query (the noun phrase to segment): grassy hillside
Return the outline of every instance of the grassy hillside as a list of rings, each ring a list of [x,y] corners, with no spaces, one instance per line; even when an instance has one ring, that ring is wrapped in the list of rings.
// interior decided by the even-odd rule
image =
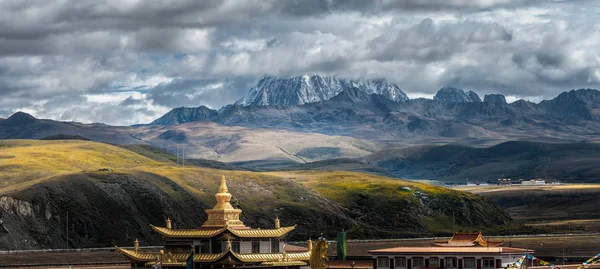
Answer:
[[[345,171],[366,173],[385,176],[394,177],[393,174],[381,168],[363,163],[359,161],[352,159],[333,159],[327,160],[314,162],[303,164],[299,164],[285,167],[277,168],[278,170],[287,171],[310,170],[340,171]]]
[[[135,153],[131,151],[107,144],[76,140],[0,140],[0,189],[17,186],[32,180],[39,181],[53,176],[84,171],[93,171],[107,168],[111,169],[162,165],[161,163]]]
[[[377,166],[389,171],[402,178],[427,179],[432,179],[444,181],[457,181],[464,182],[468,179],[483,182],[509,176],[514,179],[522,178],[526,179],[539,177],[544,178],[556,179],[567,182],[600,182],[600,145],[589,143],[573,143],[555,144],[519,141],[503,143],[489,148],[474,148],[456,145],[432,146],[420,146],[386,150],[375,153],[362,159],[366,163]]]
[[[469,187],[460,189],[487,197],[508,210],[512,217],[533,227],[543,229],[548,231],[564,233],[569,231],[574,232],[600,232],[600,214],[597,210],[600,206],[600,184],[570,184],[568,185],[560,185],[520,187]]]
[[[0,167],[12,167],[9,173],[0,172],[4,186],[0,190],[0,208],[4,213],[3,220],[10,233],[0,237],[0,248],[63,247],[67,245],[65,230],[69,230],[68,245],[72,247],[104,246],[129,244],[136,237],[146,244],[160,244],[160,238],[150,230],[148,224],[163,225],[166,215],[173,219],[176,227],[185,228],[198,227],[206,218],[204,209],[212,207],[220,176],[225,175],[228,179],[229,190],[233,195],[233,205],[245,211],[242,218],[249,226],[272,228],[274,216],[279,216],[283,225],[299,224],[297,228],[290,236],[291,240],[318,236],[321,231],[330,238],[344,228],[351,238],[362,238],[449,234],[452,229],[452,214],[456,217],[457,229],[471,230],[478,229],[498,233],[510,220],[506,213],[496,205],[477,195],[454,190],[379,176],[351,172],[315,171],[254,172],[191,166],[176,167],[167,155],[157,152],[145,152],[146,157],[123,148],[87,141],[2,141],[2,156],[12,156],[0,159]],[[69,218],[68,227],[66,223],[67,210]]]

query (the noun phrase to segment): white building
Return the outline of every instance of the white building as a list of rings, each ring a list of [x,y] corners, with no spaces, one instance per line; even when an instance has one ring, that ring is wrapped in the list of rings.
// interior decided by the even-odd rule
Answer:
[[[509,264],[518,261],[527,250],[522,248],[502,247],[502,241],[488,241],[484,239],[480,233],[455,233],[453,237],[447,242],[439,242],[429,247],[398,247],[374,250],[369,251],[375,261],[373,265],[375,269],[410,269],[429,268],[452,269],[471,269],[504,268]],[[534,253],[530,249],[529,254]]]

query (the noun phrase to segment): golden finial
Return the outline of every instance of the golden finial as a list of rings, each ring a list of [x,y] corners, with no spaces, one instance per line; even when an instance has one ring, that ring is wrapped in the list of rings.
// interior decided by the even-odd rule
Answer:
[[[223,175],[221,179],[221,183],[219,189],[219,193],[228,193],[228,189],[226,183],[226,179],[224,175]]]
[[[139,248],[139,242],[137,238],[136,238],[134,242],[134,248],[135,252],[138,252]]]
[[[279,229],[280,227],[280,221],[278,217],[276,217],[275,222],[275,229]]]
[[[308,251],[311,252],[312,250],[313,244],[311,239],[309,237],[308,244]]]
[[[166,221],[166,228],[168,229],[172,229],[172,225],[171,220],[168,216],[167,218]]]

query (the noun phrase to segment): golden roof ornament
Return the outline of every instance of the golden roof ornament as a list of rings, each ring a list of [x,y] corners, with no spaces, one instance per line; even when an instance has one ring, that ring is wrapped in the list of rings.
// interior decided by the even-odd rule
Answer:
[[[221,183],[219,189],[219,193],[228,193],[228,189],[226,183],[226,177],[223,175],[221,179]]]
[[[234,228],[249,229],[243,223],[240,219],[241,210],[233,208],[230,202],[232,197],[233,196],[229,193],[225,176],[222,176],[219,188],[219,192],[215,196],[217,203],[212,209],[207,209],[206,212],[208,215],[208,220],[204,223],[203,227],[208,228],[218,228],[229,227]]]
[[[170,218],[168,216],[166,220],[165,227],[168,229],[172,229],[172,223]]]

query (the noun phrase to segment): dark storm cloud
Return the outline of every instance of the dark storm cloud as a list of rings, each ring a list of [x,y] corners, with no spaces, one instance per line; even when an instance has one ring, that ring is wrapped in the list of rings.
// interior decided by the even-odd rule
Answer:
[[[7,0],[0,3],[0,117],[5,117],[16,110],[25,109],[45,118],[121,124],[148,122],[174,107],[207,105],[216,108],[236,101],[264,74],[288,76],[310,73],[321,73],[348,77],[385,78],[397,84],[409,93],[432,94],[442,85],[454,85],[485,93],[498,92],[519,97],[549,98],[566,89],[598,86],[600,79],[600,60],[596,47],[600,43],[599,28],[594,22],[598,20],[598,3],[594,1],[480,0],[379,0],[373,1],[351,0],[265,0],[149,1],[129,0],[79,1]]]
[[[467,21],[436,26],[431,18],[426,18],[417,25],[408,29],[404,29],[399,31],[395,40],[378,51],[375,51],[376,58],[381,61],[391,61],[400,59],[405,60],[411,59],[426,62],[433,62],[447,59],[454,56],[455,54],[469,49],[468,46],[496,42],[510,42],[512,39],[512,35],[507,29],[496,23],[484,23]],[[377,48],[381,43],[385,44],[385,37],[381,37],[371,41],[372,47]]]
[[[255,80],[253,77],[238,77],[234,80],[224,81],[213,79],[178,79],[168,83],[162,83],[150,89],[148,98],[157,104],[169,107],[188,106],[193,106],[208,105],[215,109],[220,107],[213,104],[225,104],[242,97],[247,89],[251,87]]]

